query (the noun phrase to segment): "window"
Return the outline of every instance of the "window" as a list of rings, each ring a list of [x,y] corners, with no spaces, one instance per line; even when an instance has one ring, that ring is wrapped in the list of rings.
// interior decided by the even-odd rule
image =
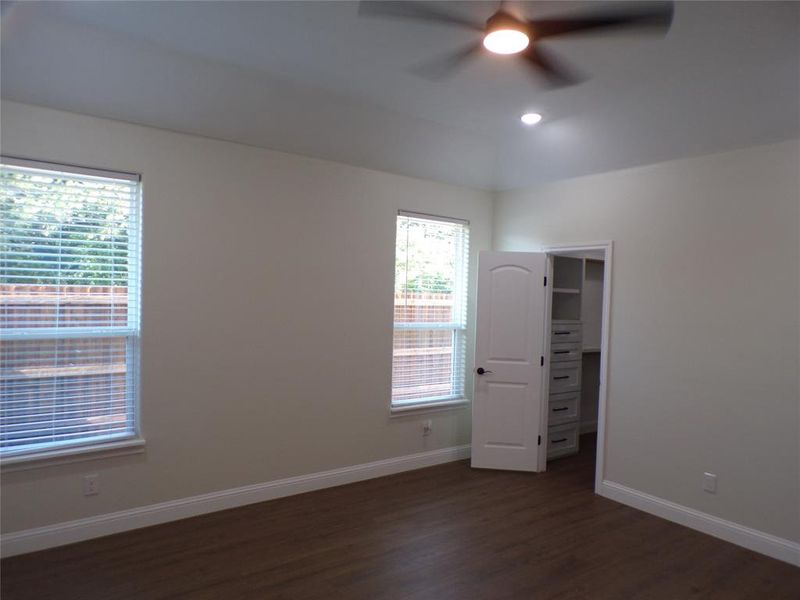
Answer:
[[[392,405],[395,409],[464,399],[469,228],[468,222],[402,212],[397,216],[392,387]]]
[[[6,459],[119,441],[137,436],[137,404],[139,325],[140,188],[138,176],[3,158],[0,167],[0,456]]]

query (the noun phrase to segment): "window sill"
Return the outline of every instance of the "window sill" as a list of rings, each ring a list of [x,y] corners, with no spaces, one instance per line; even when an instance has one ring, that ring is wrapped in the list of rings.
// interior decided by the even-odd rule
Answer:
[[[12,456],[0,460],[0,468],[3,473],[41,468],[71,463],[102,459],[107,458],[141,453],[145,452],[145,440],[141,438],[134,438],[113,442],[80,447],[66,448],[27,455]]]
[[[399,417],[411,414],[415,415],[430,412],[438,412],[447,410],[462,409],[470,406],[470,400],[465,398],[458,399],[408,405],[406,406],[394,406],[390,407],[390,417]]]

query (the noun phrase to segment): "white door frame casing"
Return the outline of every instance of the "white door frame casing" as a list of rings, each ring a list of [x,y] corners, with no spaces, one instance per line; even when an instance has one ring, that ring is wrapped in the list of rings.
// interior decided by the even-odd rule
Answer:
[[[601,337],[600,376],[596,459],[595,480],[595,493],[600,495],[605,475],[605,455],[607,428],[608,372],[610,341],[613,248],[613,241],[604,241],[580,243],[567,243],[543,245],[540,251],[552,256],[593,251],[604,251],[603,295]]]

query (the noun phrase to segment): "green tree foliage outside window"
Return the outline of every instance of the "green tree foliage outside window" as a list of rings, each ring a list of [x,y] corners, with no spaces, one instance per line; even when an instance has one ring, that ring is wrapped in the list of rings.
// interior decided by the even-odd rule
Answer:
[[[109,286],[126,284],[128,264],[128,226],[130,215],[130,192],[127,187],[107,181],[89,181],[77,179],[58,179],[49,174],[39,175],[3,168],[0,180],[0,284]],[[58,280],[54,280],[54,273],[58,273]]]
[[[454,283],[453,279],[456,269],[454,243],[451,224],[444,223],[439,227],[432,226],[430,222],[423,222],[413,219],[398,219],[396,258],[396,292],[449,294],[453,292]]]

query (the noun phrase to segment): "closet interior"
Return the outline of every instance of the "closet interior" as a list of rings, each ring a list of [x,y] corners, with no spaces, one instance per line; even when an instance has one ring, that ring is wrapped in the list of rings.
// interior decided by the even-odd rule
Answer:
[[[549,460],[577,453],[580,445],[580,435],[597,431],[600,377],[600,363],[604,270],[603,259],[590,257],[552,256],[551,317],[547,456]]]

